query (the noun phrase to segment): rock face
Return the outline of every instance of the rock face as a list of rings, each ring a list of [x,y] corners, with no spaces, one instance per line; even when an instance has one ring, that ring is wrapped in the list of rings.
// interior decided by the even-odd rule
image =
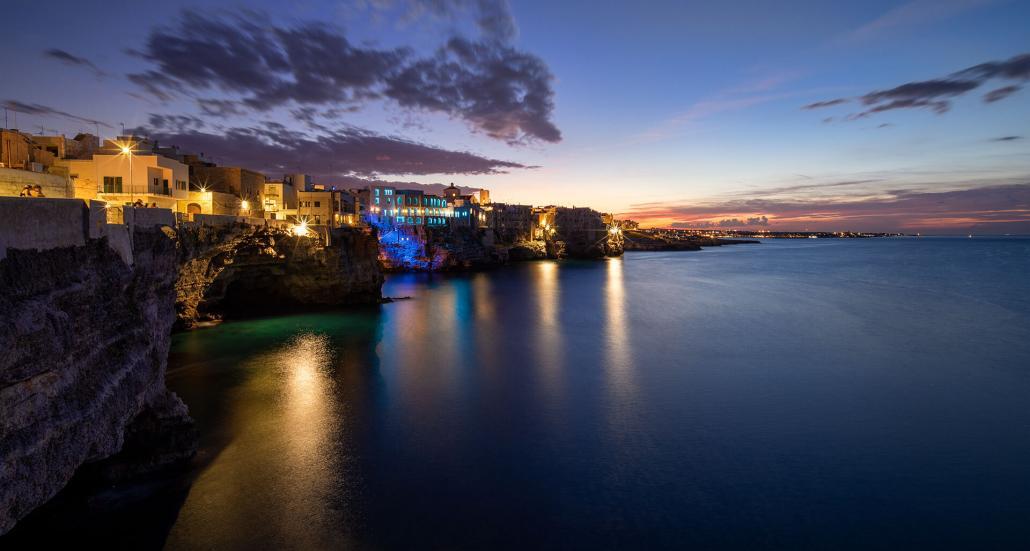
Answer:
[[[380,245],[380,260],[387,271],[462,271],[488,268],[505,264],[508,260],[508,247],[495,244],[496,237],[493,229],[477,229],[461,226],[440,228],[419,226],[394,228],[383,232]]]
[[[380,302],[384,277],[378,259],[378,240],[374,229],[341,228],[331,231],[329,246],[324,246],[324,236],[293,236],[282,230],[242,225],[228,227],[185,227],[178,230],[180,242],[180,277],[176,283],[178,326],[186,329],[200,322],[242,315],[262,314],[313,308],[327,308]]]
[[[539,241],[520,241],[513,244],[508,250],[509,259],[513,261],[540,260],[548,258],[546,242],[537,240]]]
[[[557,208],[555,215],[555,223],[557,230],[557,234],[553,239],[563,243],[565,247],[555,246],[555,250],[564,249],[564,255],[571,258],[594,259],[610,256],[620,256],[623,252],[621,234],[611,234],[600,213],[588,208]]]
[[[181,401],[165,387],[164,379],[172,325],[175,320],[176,237],[169,228],[134,231],[132,267],[106,243],[109,238],[85,239],[85,244],[37,251],[9,249],[0,267],[0,390],[0,534],[9,530],[16,521],[57,493],[83,464],[105,459],[121,451],[127,430],[150,419],[187,428],[191,422]],[[133,468],[136,472],[190,456],[193,450],[187,436],[185,447],[148,457]]]

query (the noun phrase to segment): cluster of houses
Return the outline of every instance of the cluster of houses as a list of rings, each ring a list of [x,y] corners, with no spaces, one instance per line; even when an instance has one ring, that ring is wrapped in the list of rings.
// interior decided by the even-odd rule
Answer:
[[[493,228],[504,241],[545,239],[555,231],[556,206],[536,207],[492,202],[486,188],[469,194],[452,184],[439,195],[420,189],[403,189],[373,182],[364,189],[342,189],[314,182],[309,174],[285,174],[276,180],[249,168],[218,165],[198,155],[135,136],[122,136],[106,141],[90,134],[79,134],[74,137],[34,135],[4,128],[0,133],[0,196],[25,195],[27,189],[37,190],[29,196],[76,198],[103,202],[107,207],[109,222],[120,223],[124,206],[170,209],[178,221],[206,221],[231,220],[262,221],[328,228],[365,225],[381,227],[409,226]]]

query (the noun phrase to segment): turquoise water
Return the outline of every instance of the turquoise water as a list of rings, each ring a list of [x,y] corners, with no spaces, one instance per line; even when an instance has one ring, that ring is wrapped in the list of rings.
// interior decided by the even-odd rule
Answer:
[[[191,476],[145,502],[162,520],[141,524],[133,541],[169,548],[588,548],[777,547],[782,548],[1027,547],[1030,535],[1030,240],[1013,239],[784,240],[694,252],[636,253],[599,263],[539,262],[461,276],[401,275],[389,277],[384,294],[411,297],[376,309],[229,323],[175,337],[168,383],[187,402],[202,431],[202,452]]]

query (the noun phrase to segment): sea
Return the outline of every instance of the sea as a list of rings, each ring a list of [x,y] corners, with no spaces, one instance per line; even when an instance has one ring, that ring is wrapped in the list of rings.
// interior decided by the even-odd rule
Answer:
[[[161,549],[787,549],[1030,548],[1030,237],[786,239],[684,252],[635,252],[602,261],[536,261],[479,273],[389,275],[383,293],[397,300],[377,307],[231,322],[174,336],[167,383],[188,405],[200,431],[201,451],[189,472],[142,486],[114,488],[31,519],[13,534],[22,542],[71,535],[84,544]]]

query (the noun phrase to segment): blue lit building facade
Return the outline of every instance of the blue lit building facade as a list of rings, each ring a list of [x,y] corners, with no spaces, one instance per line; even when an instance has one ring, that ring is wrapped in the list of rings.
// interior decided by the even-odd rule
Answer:
[[[364,214],[370,224],[378,226],[393,226],[397,225],[416,226],[445,226],[454,215],[454,210],[443,197],[427,194],[420,190],[397,189],[389,186],[368,186],[368,207],[364,210]]]

